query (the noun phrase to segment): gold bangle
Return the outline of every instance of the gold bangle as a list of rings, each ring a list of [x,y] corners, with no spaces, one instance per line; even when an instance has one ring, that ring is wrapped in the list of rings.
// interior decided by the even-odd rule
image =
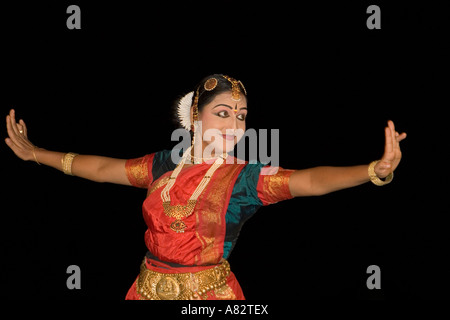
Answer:
[[[65,174],[69,175],[73,175],[72,172],[72,165],[73,159],[79,154],[73,153],[66,153],[62,159],[62,169]]]
[[[35,153],[35,149],[38,147],[33,147],[33,148],[32,152],[36,163],[39,165],[41,165],[38,161]]]
[[[380,162],[380,160],[378,160],[376,161],[371,162],[368,168],[368,174],[371,182],[376,185],[379,186],[383,186],[390,183],[393,179],[393,172],[389,173],[388,177],[387,175],[384,181],[379,178],[376,174],[374,168],[376,164]]]

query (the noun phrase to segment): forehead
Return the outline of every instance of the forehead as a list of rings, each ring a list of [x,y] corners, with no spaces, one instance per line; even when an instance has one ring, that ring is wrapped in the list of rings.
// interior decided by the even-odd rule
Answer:
[[[233,107],[237,104],[239,108],[243,107],[247,107],[247,103],[245,95],[241,94],[240,95],[240,101],[236,101],[232,99],[232,95],[230,90],[229,92],[224,92],[215,96],[213,100],[207,105],[204,107],[208,107],[212,108],[216,106],[218,104],[226,104]]]

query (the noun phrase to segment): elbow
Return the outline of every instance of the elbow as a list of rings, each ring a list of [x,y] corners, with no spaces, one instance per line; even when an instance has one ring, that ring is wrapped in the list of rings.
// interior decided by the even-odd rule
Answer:
[[[310,188],[306,188],[301,191],[297,191],[295,190],[291,191],[291,195],[294,197],[304,197],[321,196],[330,193],[329,191],[323,190],[319,190]]]
[[[106,171],[104,167],[100,165],[94,171],[92,175],[89,179],[90,180],[98,183],[102,183],[106,182]]]
[[[329,192],[326,188],[322,187],[315,177],[313,173],[314,169],[305,169],[303,170],[299,170],[294,173],[291,177],[289,182],[289,186],[291,194],[294,197],[317,196],[320,196],[328,193]]]
[[[324,181],[320,179],[311,172],[309,176],[309,180],[308,187],[309,196],[322,196],[332,192],[335,190],[331,190],[328,184]]]
[[[310,196],[322,196],[327,194],[331,192],[331,191],[323,189],[317,189],[317,188],[312,190]]]
[[[322,196],[330,193],[337,190],[332,189],[329,185],[322,183],[315,183],[312,181],[311,180],[310,187],[310,195],[313,196]]]

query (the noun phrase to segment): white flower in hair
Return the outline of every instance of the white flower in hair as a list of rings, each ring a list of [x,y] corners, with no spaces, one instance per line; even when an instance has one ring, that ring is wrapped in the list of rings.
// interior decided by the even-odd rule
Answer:
[[[194,93],[195,92],[191,91],[181,98],[179,102],[178,101],[177,114],[181,124],[185,129],[189,131],[191,128],[191,121],[190,117],[192,102],[193,97]]]

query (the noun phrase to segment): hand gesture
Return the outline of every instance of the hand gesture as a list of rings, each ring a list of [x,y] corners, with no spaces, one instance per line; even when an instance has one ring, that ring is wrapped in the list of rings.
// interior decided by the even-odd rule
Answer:
[[[21,119],[17,124],[15,117],[15,112],[12,108],[10,112],[6,117],[6,121],[7,131],[9,137],[5,139],[6,144],[9,146],[16,155],[18,157],[23,160],[35,160],[33,155],[33,151],[36,147],[29,141],[27,134],[27,128],[24,121]]]
[[[393,122],[389,120],[388,125],[385,129],[385,150],[382,159],[377,164],[374,168],[375,174],[380,178],[384,178],[396,169],[400,162],[402,156],[399,143],[406,138],[406,133],[399,134],[399,133],[395,131],[395,127]]]

